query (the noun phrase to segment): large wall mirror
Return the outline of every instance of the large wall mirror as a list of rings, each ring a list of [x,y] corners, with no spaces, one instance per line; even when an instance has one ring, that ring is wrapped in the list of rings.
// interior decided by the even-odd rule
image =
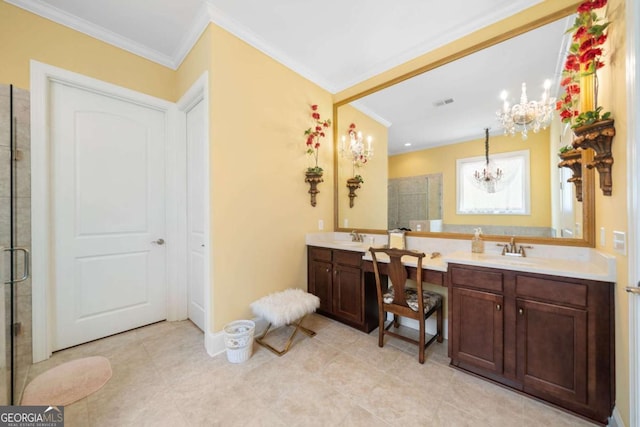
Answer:
[[[496,43],[488,43],[480,49],[423,72],[410,74],[334,104],[336,223],[338,231],[365,230],[371,232],[402,228],[410,230],[408,234],[453,238],[468,238],[475,227],[482,227],[484,233],[499,240],[516,236],[522,241],[582,246],[594,246],[594,172],[582,167],[583,187],[581,201],[576,196],[576,187],[566,180],[572,176],[570,170],[558,167],[560,148],[571,144],[572,132],[555,116],[547,128],[536,133],[529,131],[525,140],[519,131],[514,136],[505,135],[495,113],[502,108],[501,92],[507,90],[510,104],[520,103],[522,84],[526,83],[528,100],[540,100],[545,80],[551,80],[550,97],[557,97],[561,71],[569,41],[564,33],[573,23],[573,16],[554,17],[508,34]],[[488,128],[489,159],[510,158],[518,152],[526,159],[526,174],[521,163],[503,163],[504,179],[520,179],[514,189],[527,183],[526,209],[510,210],[510,196],[501,195],[500,209],[483,206],[484,211],[460,210],[461,184],[466,181],[472,193],[472,174],[460,172],[460,164],[485,159],[487,138],[484,128]],[[340,145],[353,123],[365,138],[372,137],[373,154],[362,167],[355,167]],[[358,174],[363,180],[351,205],[346,181]],[[478,193],[475,197],[485,203],[495,195]]]

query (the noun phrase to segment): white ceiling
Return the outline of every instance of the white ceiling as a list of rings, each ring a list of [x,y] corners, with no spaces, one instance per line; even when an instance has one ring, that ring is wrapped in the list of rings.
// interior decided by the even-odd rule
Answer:
[[[536,4],[542,0],[464,0],[435,2],[420,0],[404,0],[400,4],[382,0],[326,0],[319,2],[302,0],[4,0],[10,3],[174,69],[178,67],[209,22],[214,22],[332,93],[342,90],[388,69]],[[391,152],[406,151],[403,142],[413,142],[411,149],[461,140],[470,135],[482,137],[483,127],[490,126],[485,118],[476,118],[471,105],[480,106],[493,117],[499,105],[498,95],[502,88],[517,92],[521,80],[528,81],[531,97],[537,97],[537,88],[555,67],[559,50],[549,56],[549,44],[559,46],[561,35],[531,36],[519,53],[512,53],[506,45],[482,56],[470,57],[410,81],[360,102],[363,108],[392,123],[390,128]],[[436,110],[431,103],[452,96],[456,102]],[[433,121],[420,123],[416,120],[426,117]],[[526,64],[522,59],[535,60]]]

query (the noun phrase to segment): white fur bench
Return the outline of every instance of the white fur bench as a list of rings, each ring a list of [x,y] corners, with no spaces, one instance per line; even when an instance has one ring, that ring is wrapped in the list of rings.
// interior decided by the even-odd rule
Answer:
[[[288,351],[295,336],[299,330],[312,338],[316,333],[300,325],[307,314],[314,313],[321,303],[318,297],[299,289],[286,289],[286,290],[265,296],[252,303],[251,307],[254,314],[270,322],[265,331],[261,336],[256,338],[256,342],[280,356],[284,354]],[[285,325],[291,325],[295,327],[286,344],[283,350],[279,350],[266,343],[264,339],[271,327],[278,328]]]

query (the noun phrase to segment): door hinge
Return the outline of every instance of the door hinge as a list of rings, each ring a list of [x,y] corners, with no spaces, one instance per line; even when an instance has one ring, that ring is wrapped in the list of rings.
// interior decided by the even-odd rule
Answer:
[[[21,335],[22,331],[22,324],[21,322],[17,322],[13,324],[13,334],[14,336],[18,336]]]
[[[13,159],[15,161],[19,161],[23,160],[24,156],[24,152],[21,150],[16,149],[14,150]]]

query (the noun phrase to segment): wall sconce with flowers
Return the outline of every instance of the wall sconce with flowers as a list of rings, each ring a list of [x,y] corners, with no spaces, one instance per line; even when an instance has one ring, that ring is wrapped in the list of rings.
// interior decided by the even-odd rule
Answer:
[[[612,192],[611,170],[613,162],[611,146],[615,133],[614,120],[610,118],[611,112],[603,112],[602,106],[598,105],[598,78],[597,71],[604,66],[602,46],[607,39],[607,30],[610,23],[596,11],[606,6],[608,0],[588,0],[578,5],[574,26],[568,31],[572,36],[572,42],[565,62],[561,84],[565,91],[556,104],[563,122],[571,126],[575,135],[572,147],[583,149],[593,149],[595,153],[593,160],[585,165],[590,169],[595,168],[599,172],[600,186],[604,195],[610,196]]]
[[[356,174],[356,168],[361,168],[370,160],[374,153],[371,135],[366,138],[367,143],[365,144],[362,132],[356,130],[356,124],[350,123],[346,136],[342,135],[339,151],[341,156],[349,160],[352,165],[352,173],[353,177],[347,180],[347,187],[349,190],[350,209],[354,206],[354,200],[357,196],[355,191],[360,188],[364,181],[361,175]],[[347,147],[347,136],[349,141]]]
[[[311,116],[314,121],[314,125],[306,130],[304,134],[306,137],[306,154],[313,159],[314,165],[307,168],[305,175],[305,182],[311,186],[309,191],[311,206],[316,207],[316,195],[320,192],[317,188],[318,184],[322,182],[323,169],[318,165],[318,158],[321,139],[325,137],[325,131],[332,124],[330,119],[322,120],[318,109],[318,105],[311,105]]]

